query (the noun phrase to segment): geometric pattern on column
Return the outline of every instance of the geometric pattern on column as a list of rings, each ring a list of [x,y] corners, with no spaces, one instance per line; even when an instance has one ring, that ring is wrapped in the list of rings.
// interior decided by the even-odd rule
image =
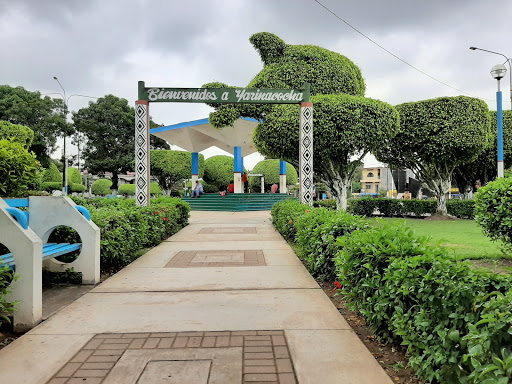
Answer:
[[[313,197],[313,104],[310,102],[302,102],[300,110],[300,151],[299,155],[300,169],[300,203],[312,205]]]
[[[149,206],[150,202],[150,195],[149,191],[150,183],[150,167],[149,162],[150,158],[149,145],[149,102],[141,100],[136,101],[135,118],[135,169],[136,201],[136,205],[141,206]]]

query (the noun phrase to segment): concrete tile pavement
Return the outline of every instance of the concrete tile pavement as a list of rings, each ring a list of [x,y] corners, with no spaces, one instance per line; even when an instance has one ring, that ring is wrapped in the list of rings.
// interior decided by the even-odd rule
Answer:
[[[269,212],[192,212],[190,225],[7,347],[0,351],[0,383],[11,383],[136,382],[140,379],[147,383],[157,382],[172,383],[188,378],[186,383],[241,382],[264,381],[278,383],[387,383],[391,381],[302,265],[286,243],[271,227]],[[256,250],[263,251],[266,265],[164,268],[181,251]],[[148,340],[137,344],[140,349],[128,350],[123,338]],[[256,230],[238,231],[230,228],[252,227]],[[223,343],[222,339],[237,340],[235,344]],[[209,377],[205,372],[211,372],[214,366],[217,373]],[[203,348],[218,347],[214,352]],[[101,344],[102,338],[113,339]],[[193,352],[194,347],[202,349]]]

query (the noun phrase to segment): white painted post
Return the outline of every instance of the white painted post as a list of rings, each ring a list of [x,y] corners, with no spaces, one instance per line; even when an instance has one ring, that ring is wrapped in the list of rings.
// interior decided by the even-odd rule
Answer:
[[[310,102],[302,102],[300,110],[300,156],[299,160],[300,164],[300,203],[312,205],[313,197],[313,104]]]
[[[136,205],[145,206],[150,206],[150,154],[149,147],[150,143],[149,128],[149,102],[145,100],[137,100],[135,110],[135,170],[136,174],[135,178],[136,192]]]

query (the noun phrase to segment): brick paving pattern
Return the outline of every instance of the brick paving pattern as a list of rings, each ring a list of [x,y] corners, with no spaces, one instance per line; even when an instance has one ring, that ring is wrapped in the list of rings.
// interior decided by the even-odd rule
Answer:
[[[297,384],[292,362],[285,336],[283,331],[226,331],[224,332],[197,332],[163,333],[106,334],[95,335],[69,362],[65,364],[47,384],[70,384],[79,383],[98,384],[102,383],[124,353],[133,350],[157,351],[168,350],[185,350],[189,351],[195,348],[221,348],[238,347],[243,355],[242,362],[242,383],[247,384],[263,383],[270,384]]]
[[[200,250],[194,251],[180,251],[167,263],[166,268],[179,268],[202,267],[218,267],[241,266],[266,266],[264,255],[262,250]]]
[[[257,234],[256,227],[217,227],[215,228],[203,228],[197,233],[202,234]]]

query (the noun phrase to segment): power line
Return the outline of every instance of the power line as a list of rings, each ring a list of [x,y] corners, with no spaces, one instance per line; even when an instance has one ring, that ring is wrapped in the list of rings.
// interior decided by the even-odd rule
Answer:
[[[317,0],[312,0],[315,2],[338,19],[344,23],[356,32],[368,40],[372,43],[403,63],[424,75],[437,82],[452,89],[469,96],[474,97],[474,96],[468,93],[454,87],[434,77],[411,64],[406,61],[384,47],[372,39],[356,28],[348,22],[339,16],[333,11]],[[477,98],[484,100],[491,101],[490,99]]]

